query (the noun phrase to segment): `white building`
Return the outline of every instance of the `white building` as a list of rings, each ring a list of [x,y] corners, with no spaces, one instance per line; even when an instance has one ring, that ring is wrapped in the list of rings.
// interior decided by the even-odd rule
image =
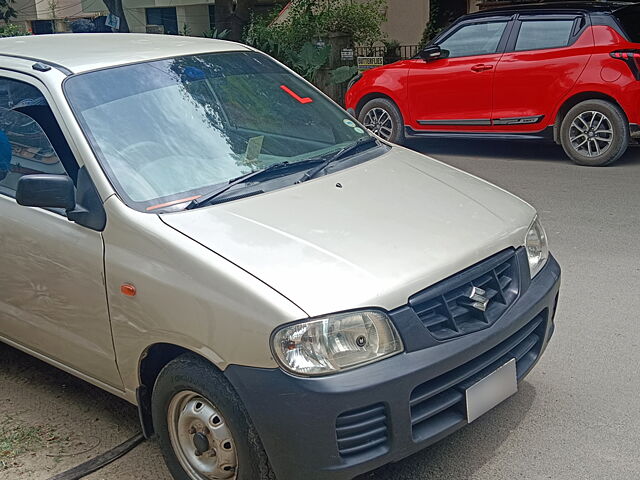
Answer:
[[[17,13],[17,17],[11,20],[11,23],[17,24],[23,26],[27,31],[37,34],[60,32],[69,31],[71,22],[80,18],[90,18],[96,16],[83,10],[83,4],[76,0],[16,0],[13,6]]]

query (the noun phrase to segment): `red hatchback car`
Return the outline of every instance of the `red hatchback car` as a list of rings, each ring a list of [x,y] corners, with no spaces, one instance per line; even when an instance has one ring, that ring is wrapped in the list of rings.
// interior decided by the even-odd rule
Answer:
[[[380,136],[395,143],[402,143],[407,136],[454,136],[459,137],[551,139],[560,144],[571,159],[580,165],[599,166],[610,164],[618,159],[632,142],[640,141],[640,5],[627,2],[571,2],[523,5],[480,12],[462,17],[440,35],[415,58],[368,71],[352,80],[346,98],[346,108],[368,128]]]

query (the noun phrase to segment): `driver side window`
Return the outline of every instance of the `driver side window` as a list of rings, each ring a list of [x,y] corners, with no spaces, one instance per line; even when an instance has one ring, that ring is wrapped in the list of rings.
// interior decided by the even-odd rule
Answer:
[[[72,178],[77,174],[77,165],[53,115],[43,95],[34,86],[12,79],[0,78],[0,194],[15,197],[18,180],[24,175],[40,173],[57,174],[71,174]],[[65,155],[70,167],[66,169],[61,157]],[[52,143],[58,143],[57,149]]]
[[[477,23],[465,25],[443,40],[439,45],[443,50],[447,50],[449,54],[447,58],[452,58],[481,55],[492,54],[497,52],[499,44],[508,22],[509,21],[501,21]]]

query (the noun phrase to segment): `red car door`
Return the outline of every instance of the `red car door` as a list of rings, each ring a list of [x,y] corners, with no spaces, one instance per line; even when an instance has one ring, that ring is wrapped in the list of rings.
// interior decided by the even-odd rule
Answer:
[[[506,44],[509,17],[490,17],[464,22],[454,27],[435,43],[442,48],[446,57],[430,61],[412,60],[408,77],[409,123],[415,130],[481,130],[491,126],[493,80],[496,67]]]
[[[551,15],[545,18],[537,15],[532,17],[520,16],[514,24],[506,52],[500,60],[496,69],[494,81],[494,105],[492,117],[496,129],[511,131],[538,131],[554,123],[553,114],[559,103],[573,87],[587,64],[593,49],[594,43],[592,33],[588,28],[586,18],[581,15]]]

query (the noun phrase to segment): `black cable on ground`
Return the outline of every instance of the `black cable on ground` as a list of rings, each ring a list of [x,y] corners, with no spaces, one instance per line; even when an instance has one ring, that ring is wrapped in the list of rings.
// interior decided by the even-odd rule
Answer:
[[[73,468],[49,478],[48,480],[78,480],[94,472],[103,468],[124,455],[130,451],[146,439],[141,432],[123,443],[104,453]]]

